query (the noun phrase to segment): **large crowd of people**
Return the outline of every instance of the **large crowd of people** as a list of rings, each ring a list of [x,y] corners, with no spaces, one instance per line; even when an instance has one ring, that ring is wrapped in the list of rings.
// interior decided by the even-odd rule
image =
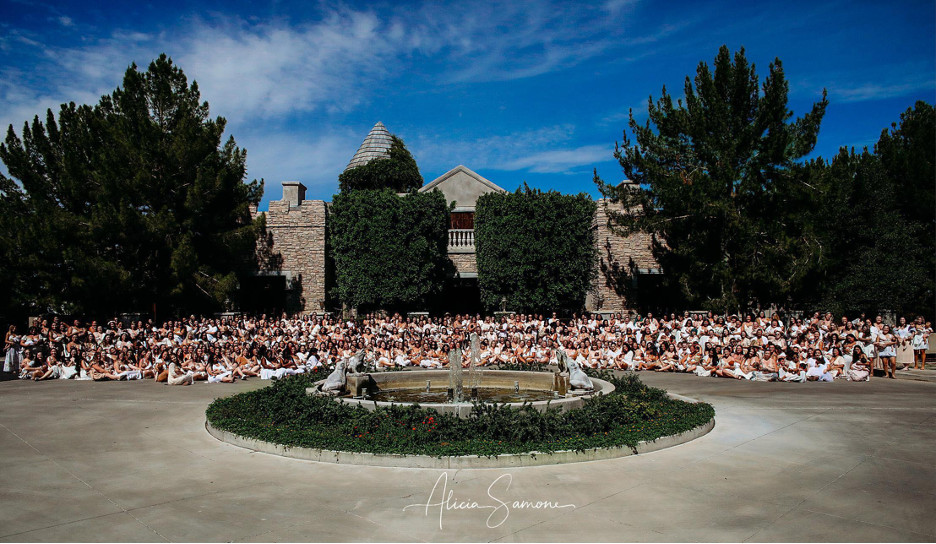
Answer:
[[[179,386],[199,381],[226,383],[248,378],[273,379],[335,366],[337,362],[364,349],[366,363],[375,371],[407,367],[444,368],[452,348],[468,349],[471,333],[478,333],[480,365],[557,365],[557,350],[562,349],[583,368],[692,373],[696,375],[748,380],[793,382],[845,380],[869,381],[876,366],[892,379],[897,368],[923,368],[932,325],[921,317],[888,325],[881,317],[852,319],[817,313],[810,318],[782,318],[751,314],[722,316],[685,313],[681,316],[584,315],[566,319],[523,314],[495,318],[463,315],[439,317],[369,316],[348,322],[330,316],[189,318],[157,324],[150,321],[124,325],[115,319],[106,324],[44,320],[23,334],[11,325],[5,336],[4,370],[25,379],[127,380],[144,378]]]

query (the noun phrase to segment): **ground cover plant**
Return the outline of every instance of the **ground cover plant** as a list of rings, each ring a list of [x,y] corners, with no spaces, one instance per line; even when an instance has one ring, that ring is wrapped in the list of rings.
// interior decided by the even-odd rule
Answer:
[[[541,413],[528,406],[517,408],[487,404],[476,404],[470,417],[462,419],[417,406],[393,406],[369,411],[359,406],[350,406],[325,397],[307,395],[305,389],[325,375],[301,375],[280,380],[269,387],[215,400],[207,410],[208,421],[216,428],[242,436],[290,446],[358,452],[444,456],[476,455],[493,456],[537,451],[545,453],[566,450],[583,450],[596,447],[633,446],[640,442],[683,432],[708,422],[715,414],[711,405],[670,399],[663,390],[647,387],[634,375],[619,377],[605,372],[595,375],[614,384],[617,389],[611,394],[587,400],[582,408],[565,412],[554,409]]]

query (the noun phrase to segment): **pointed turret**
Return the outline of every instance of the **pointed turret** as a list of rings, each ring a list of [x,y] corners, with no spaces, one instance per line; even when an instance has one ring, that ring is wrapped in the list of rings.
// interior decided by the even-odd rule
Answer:
[[[350,161],[345,170],[345,171],[366,164],[374,159],[389,158],[389,151],[392,144],[392,139],[391,135],[383,123],[378,121],[370,131],[359,148]]]

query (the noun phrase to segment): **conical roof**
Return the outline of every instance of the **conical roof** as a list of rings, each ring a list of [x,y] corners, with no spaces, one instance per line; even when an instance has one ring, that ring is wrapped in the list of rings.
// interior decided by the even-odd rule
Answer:
[[[366,164],[374,159],[389,158],[389,151],[392,144],[392,139],[391,135],[387,129],[379,120],[370,131],[359,148],[350,161],[345,170],[345,171]]]

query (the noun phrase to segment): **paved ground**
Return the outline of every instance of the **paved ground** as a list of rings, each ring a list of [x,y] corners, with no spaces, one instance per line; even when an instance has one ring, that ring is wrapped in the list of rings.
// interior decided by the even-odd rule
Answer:
[[[450,471],[343,466],[308,462],[255,453],[216,441],[203,430],[204,409],[214,397],[265,385],[259,382],[173,388],[152,383],[0,382],[0,537],[4,541],[744,541],[936,541],[936,384],[922,381],[878,379],[870,383],[796,384],[751,383],[680,375],[643,374],[648,383],[713,403],[718,424],[710,434],[686,445],[649,454],[606,461],[531,468]],[[513,501],[547,501],[570,508],[528,509]],[[442,502],[442,485],[453,495],[448,508],[406,505]]]

